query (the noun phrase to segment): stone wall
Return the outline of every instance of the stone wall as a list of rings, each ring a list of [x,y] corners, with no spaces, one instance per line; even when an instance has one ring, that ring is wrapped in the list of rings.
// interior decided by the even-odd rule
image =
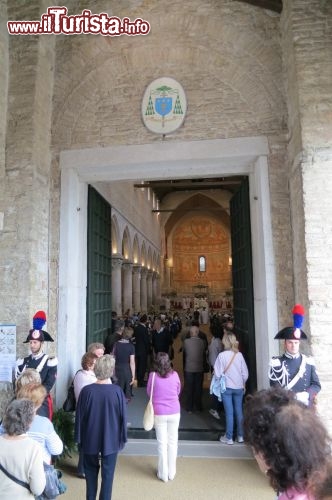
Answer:
[[[332,344],[331,334],[332,320],[332,247],[331,243],[332,225],[332,133],[332,3],[320,0],[286,0],[284,4],[284,9],[281,23],[284,43],[283,50],[288,102],[290,138],[288,152],[288,158],[293,240],[295,297],[300,301],[304,302],[308,311],[306,330],[310,335],[307,350],[314,354],[322,385],[322,391],[319,398],[319,410],[323,414],[330,429],[332,429],[332,421],[328,407],[332,392],[332,383],[330,373],[330,355]]]
[[[18,340],[18,355],[26,351],[21,343],[31,325],[34,312],[38,309],[48,309],[48,294],[49,290],[48,273],[49,200],[50,134],[51,103],[53,76],[52,69],[54,37],[30,37],[10,36],[8,40],[8,68],[7,75],[9,84],[7,106],[6,143],[6,158],[1,197],[1,204],[4,208],[4,227],[1,233],[2,285],[2,295],[0,304],[0,317],[2,321],[10,321],[17,324]],[[38,19],[45,6],[29,2],[14,3],[8,2],[8,19]],[[5,24],[1,32],[2,39],[7,28]],[[1,92],[1,99],[7,94]]]
[[[141,100],[145,89],[152,79],[165,75],[177,79],[184,87],[188,102],[188,112],[184,125],[175,133],[167,137],[167,141],[199,140],[260,135],[267,135],[272,154],[269,159],[273,233],[276,257],[280,322],[289,317],[289,304],[293,302],[292,281],[292,267],[287,170],[285,159],[287,132],[287,115],[283,82],[281,77],[282,65],[279,24],[280,15],[242,3],[229,0],[201,2],[197,0],[170,0],[166,7],[161,1],[151,0],[143,3],[130,0],[125,3],[98,1],[90,4],[93,13],[106,12],[110,14],[133,19],[140,17],[151,24],[151,33],[144,37],[128,37],[58,36],[56,42],[56,62],[52,134],[53,152],[52,178],[54,187],[52,191],[52,262],[56,262],[58,253],[59,201],[59,178],[58,155],[61,150],[114,145],[144,144],[162,140],[144,127],[141,117]],[[72,14],[80,13],[83,6],[82,2],[69,2],[68,7]],[[57,286],[56,264],[51,275],[51,290]],[[85,9],[89,2],[84,2]]]
[[[7,2],[0,0],[0,55],[6,71],[0,74],[0,212],[4,211],[4,227],[0,233],[1,257],[0,274],[2,285],[0,308],[0,321],[14,320],[18,327],[18,355],[23,353],[22,342],[36,309],[45,308],[48,312],[48,330],[56,336],[58,288],[59,222],[60,184],[59,155],[62,150],[115,145],[145,144],[162,140],[144,128],[140,115],[141,100],[146,86],[155,78],[168,75],[183,84],[188,100],[188,113],[183,127],[165,140],[170,142],[264,135],[268,137],[270,153],[268,157],[273,239],[276,267],[279,322],[281,327],[289,323],[290,311],[295,298],[304,302],[309,311],[306,326],[310,323],[311,347],[316,355],[324,384],[328,388],[328,363],[324,360],[330,341],[326,333],[330,320],[332,271],[329,267],[330,256],[331,182],[328,175],[331,170],[331,85],[331,16],[329,3],[322,0],[285,0],[280,24],[280,15],[243,3],[230,0],[170,0],[167,5],[159,0],[93,1],[69,0],[67,4],[71,14],[79,14],[83,8],[90,8],[93,13],[106,12],[120,17],[141,18],[151,22],[151,34],[139,37],[63,36],[8,37],[5,21]],[[51,2],[27,1],[8,3],[8,18],[13,19],[38,19]]]

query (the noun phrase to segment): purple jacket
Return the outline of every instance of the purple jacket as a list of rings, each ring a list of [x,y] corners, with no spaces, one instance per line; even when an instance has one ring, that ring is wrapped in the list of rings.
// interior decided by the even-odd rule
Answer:
[[[180,413],[179,395],[181,390],[181,383],[177,372],[173,371],[165,377],[161,377],[157,372],[155,375],[152,400],[155,415],[170,415]],[[147,393],[150,398],[153,371],[149,375],[147,386]]]

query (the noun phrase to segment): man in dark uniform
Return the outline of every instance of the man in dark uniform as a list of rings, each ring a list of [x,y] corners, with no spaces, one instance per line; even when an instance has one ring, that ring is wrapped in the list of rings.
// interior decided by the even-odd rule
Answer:
[[[147,326],[147,315],[143,314],[140,318],[138,324],[134,328],[135,359],[137,383],[138,387],[146,387],[145,376],[147,370],[148,362],[148,357],[150,353],[151,345],[150,337]]]
[[[46,389],[47,395],[42,405],[37,411],[38,415],[48,417],[51,421],[53,413],[53,405],[50,393],[56,381],[58,360],[54,357],[49,357],[43,350],[43,345],[44,341],[54,342],[52,338],[47,332],[42,329],[46,321],[46,316],[44,311],[38,311],[33,318],[33,329],[30,330],[26,340],[24,343],[29,343],[31,354],[24,358],[17,359],[16,363],[15,378],[17,379],[23,373],[26,368],[34,368],[39,372],[42,384]]]
[[[271,386],[280,385],[286,389],[291,390],[296,393],[296,398],[303,403],[310,406],[314,403],[316,394],[320,391],[321,385],[317,374],[313,357],[304,355],[299,352],[300,346],[300,339],[307,339],[306,335],[301,329],[304,313],[304,308],[298,304],[293,309],[294,326],[285,328],[278,332],[274,339],[284,339],[285,345],[285,351],[283,355],[278,357],[274,357],[270,360],[269,377]]]

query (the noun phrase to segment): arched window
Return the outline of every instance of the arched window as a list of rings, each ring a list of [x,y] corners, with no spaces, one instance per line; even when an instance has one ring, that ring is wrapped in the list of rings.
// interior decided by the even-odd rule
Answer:
[[[199,256],[198,262],[199,264],[199,270],[200,274],[202,272],[206,272],[206,260],[205,256]]]

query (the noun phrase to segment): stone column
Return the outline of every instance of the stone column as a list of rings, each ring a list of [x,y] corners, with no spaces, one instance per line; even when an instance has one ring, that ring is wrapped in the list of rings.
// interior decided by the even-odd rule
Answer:
[[[131,262],[127,261],[122,263],[123,278],[122,297],[123,313],[129,309],[132,313],[133,301],[133,277],[132,273],[133,265]]]
[[[155,305],[157,304],[158,291],[157,287],[158,283],[157,282],[158,278],[158,274],[155,270],[153,273],[152,280],[152,304]]]
[[[155,304],[160,305],[161,301],[161,277],[159,273],[156,273],[155,282],[156,295],[155,300]]]
[[[141,294],[140,290],[141,270],[141,266],[137,265],[133,265],[132,272],[133,273],[132,280],[132,295],[133,293],[132,299],[134,311],[136,313],[140,311],[141,309]]]
[[[169,290],[171,289],[171,274],[170,270],[169,263],[168,259],[165,259],[164,262],[164,289]]]
[[[112,256],[112,310],[116,311],[119,316],[123,315],[122,314],[122,278],[121,273],[123,258],[120,254],[116,254]]]
[[[147,273],[147,309],[148,311],[151,307],[152,303],[152,284],[153,272],[152,270],[148,270]]]
[[[148,270],[142,266],[141,271],[141,280],[140,284],[141,300],[141,311],[146,313],[147,311],[147,274]]]

